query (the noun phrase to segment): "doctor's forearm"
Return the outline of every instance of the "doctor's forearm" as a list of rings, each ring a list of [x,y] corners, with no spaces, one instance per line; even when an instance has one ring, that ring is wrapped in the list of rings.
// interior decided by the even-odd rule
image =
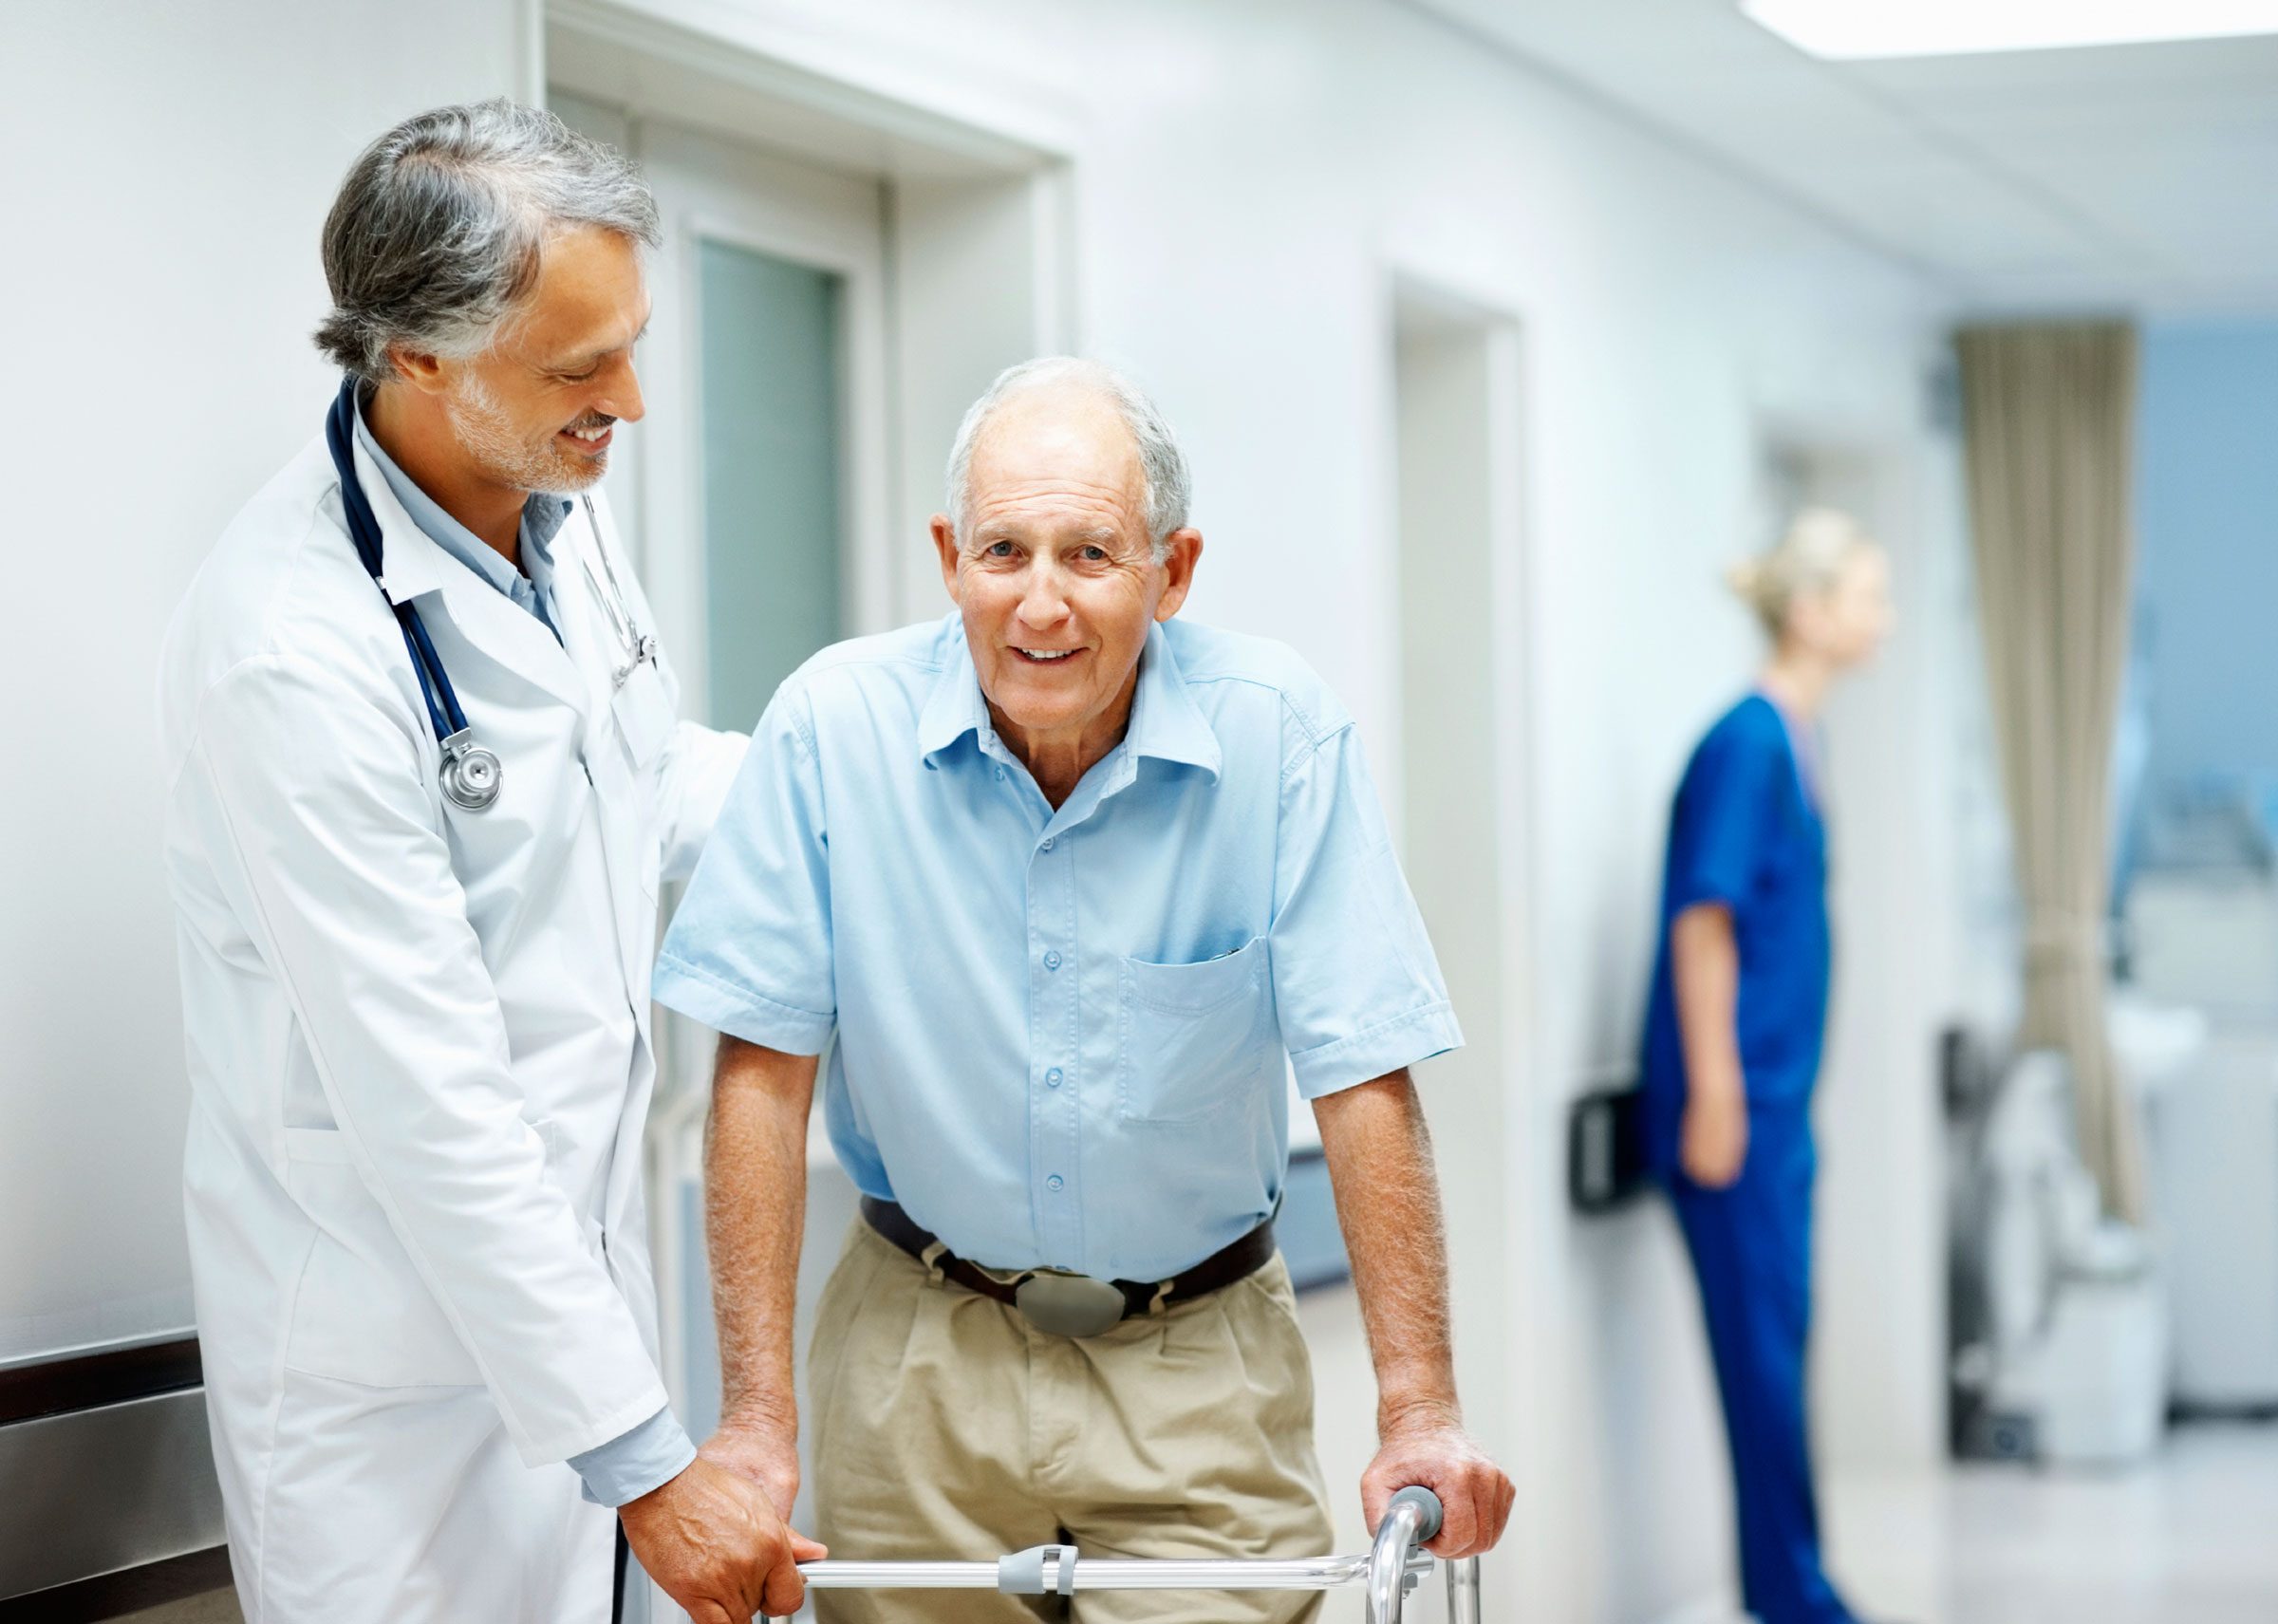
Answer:
[[[1404,1071],[1322,1097],[1314,1105],[1377,1380],[1379,1432],[1416,1419],[1450,1424],[1459,1419],[1451,1353],[1445,1228],[1429,1138],[1412,1082]]]
[[[795,1428],[793,1333],[806,1195],[806,1135],[817,1062],[815,1057],[792,1055],[721,1037],[706,1139],[706,1225],[723,1384],[723,1424],[756,1423],[786,1430]]]
[[[1745,1093],[1736,1026],[1739,958],[1730,910],[1720,903],[1698,904],[1680,912],[1671,928],[1671,969],[1689,1093]]]

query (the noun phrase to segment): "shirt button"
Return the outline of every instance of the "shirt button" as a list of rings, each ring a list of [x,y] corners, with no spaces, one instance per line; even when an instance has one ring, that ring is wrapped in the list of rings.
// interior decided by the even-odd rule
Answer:
[[[1041,840],[1041,849],[1049,852],[1054,848],[1055,837],[1046,836]]]
[[[1054,1174],[1049,1176],[1046,1182],[1048,1189],[1056,1192],[1064,1188],[1064,1180],[1059,1174]]]
[[[1000,781],[1006,777],[1005,769],[999,766],[995,769],[995,778]]]
[[[1043,963],[1048,971],[1055,971],[1060,967],[1062,961],[1061,956],[1055,950],[1050,950],[1043,956]]]
[[[1048,1088],[1056,1089],[1061,1086],[1063,1079],[1063,1072],[1056,1067],[1048,1071],[1045,1076],[1045,1081]]]

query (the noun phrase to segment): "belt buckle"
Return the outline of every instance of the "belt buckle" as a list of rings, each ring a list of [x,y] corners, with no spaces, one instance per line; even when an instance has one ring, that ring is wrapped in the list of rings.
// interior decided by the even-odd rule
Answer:
[[[1037,1329],[1055,1335],[1076,1338],[1098,1335],[1122,1321],[1128,1305],[1122,1289],[1109,1281],[1065,1271],[1040,1270],[1029,1275],[1015,1290],[1015,1306]]]

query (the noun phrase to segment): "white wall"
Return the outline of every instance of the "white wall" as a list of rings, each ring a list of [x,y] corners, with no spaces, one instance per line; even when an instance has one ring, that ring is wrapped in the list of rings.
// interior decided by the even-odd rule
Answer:
[[[1934,317],[1932,289],[1776,202],[1388,0],[1174,0],[1123,7],[1030,0],[638,0],[660,15],[1067,154],[1078,332],[1148,379],[1189,445],[1209,551],[1191,614],[1288,638],[1323,667],[1353,705],[1395,800],[1399,708],[1391,412],[1391,280],[1409,271],[1513,317],[1522,332],[1526,615],[1528,911],[1505,922],[1509,962],[1533,964],[1529,1029],[1509,1033],[1507,1255],[1503,1451],[1522,1485],[1519,1523],[1492,1576],[1509,1615],[1637,1624],[1719,1588],[1727,1568],[1723,1462],[1690,1289],[1666,1220],[1651,1208],[1589,1227],[1565,1218],[1559,1177],[1564,1097],[1635,1049],[1665,800],[1692,735],[1747,676],[1755,639],[1715,587],[1716,567],[1741,549],[1759,427],[1800,422],[1879,450],[1909,607],[1952,552],[1947,449],[1922,428],[1921,375]],[[320,309],[315,233],[337,176],[359,142],[414,105],[529,82],[515,6],[434,1],[362,11],[243,0],[230,8],[73,8],[5,24],[11,168],[34,196],[12,218],[53,220],[51,252],[0,261],[0,287],[28,350],[5,407],[11,464],[37,471],[15,551],[31,563],[7,737],[13,760],[66,762],[89,788],[72,800],[7,797],[26,902],[6,944],[12,1053],[0,1176],[11,1203],[0,1314],[70,1297],[68,1281],[13,1275],[106,1259],[120,1294],[176,1278],[172,1156],[182,1107],[145,696],[158,631],[195,559],[236,504],[312,431],[327,383],[304,338]],[[1844,1460],[1920,1459],[1933,1447],[1935,1300],[1926,1127],[1929,1024],[1946,996],[1951,889],[1942,871],[1937,646],[1922,611],[1882,672],[1836,716],[1843,988],[1825,1165],[1831,1189],[1870,1163],[1829,1217],[1821,1297],[1831,1340],[1888,1356],[1824,1364],[1827,1441]],[[1348,1316],[1321,1305],[1324,1447],[1336,1465],[1363,1450],[1370,1405]],[[170,1215],[112,1248],[121,1205]]]
[[[233,512],[317,430],[332,383],[307,336],[326,308],[317,237],[333,192],[357,149],[394,121],[427,104],[514,88],[522,32],[510,1],[410,0],[383,9],[268,0],[181,6],[141,3],[8,8],[0,16],[0,119],[9,250],[0,256],[0,308],[9,313],[11,385],[0,394],[0,438],[14,508],[7,554],[16,574],[0,748],[10,764],[0,826],[10,878],[0,920],[0,1013],[9,1042],[0,1102],[0,1357],[187,1326],[190,1317],[179,1211],[179,1153],[186,1104],[172,926],[159,864],[160,785],[153,722],[157,644],[193,569]]]

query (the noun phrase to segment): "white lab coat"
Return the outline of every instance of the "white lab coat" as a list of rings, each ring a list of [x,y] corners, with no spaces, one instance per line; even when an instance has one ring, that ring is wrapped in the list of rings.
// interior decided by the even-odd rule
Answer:
[[[553,540],[559,644],[541,624],[420,533],[360,448],[358,475],[383,529],[387,599],[416,602],[476,735],[504,764],[500,799],[481,812],[446,803],[438,787],[439,748],[395,617],[353,552],[328,454],[320,437],[233,520],[177,610],[160,663],[160,724],[169,785],[165,860],[177,906],[192,1111],[184,1168],[188,1227],[211,1422],[240,1599],[249,1622],[607,1619],[611,1515],[584,1502],[567,1458],[610,1440],[663,1406],[641,1177],[643,1127],[654,1078],[648,995],[661,880],[691,869],[742,752],[744,738],[676,721],[677,683],[661,659],[611,691],[623,648],[585,564],[596,543],[581,506]],[[597,495],[605,544],[638,625],[655,625]]]

